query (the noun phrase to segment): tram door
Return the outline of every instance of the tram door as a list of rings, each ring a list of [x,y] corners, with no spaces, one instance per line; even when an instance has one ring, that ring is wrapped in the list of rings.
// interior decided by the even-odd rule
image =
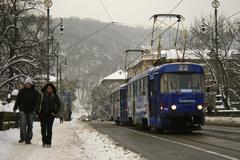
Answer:
[[[126,123],[128,120],[128,116],[126,111],[127,107],[126,94],[126,90],[120,90],[120,120],[122,123]]]
[[[135,114],[136,116],[135,112],[136,112],[135,108],[137,108],[135,106],[136,102],[135,104],[136,92],[136,82],[132,83],[132,88],[133,86],[132,91],[133,91],[132,94],[133,92],[132,102],[133,116],[133,124],[137,124],[136,123],[135,117],[136,119]]]
[[[157,79],[157,75],[150,75],[149,80],[149,107],[150,121],[150,125],[153,126],[157,126],[157,89],[159,85],[158,86]]]

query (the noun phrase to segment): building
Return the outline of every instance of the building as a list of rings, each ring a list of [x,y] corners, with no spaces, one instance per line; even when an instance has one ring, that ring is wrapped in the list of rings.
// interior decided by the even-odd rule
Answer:
[[[122,70],[119,70],[109,75],[102,79],[99,85],[93,88],[91,96],[92,96],[92,118],[95,119],[106,119],[110,118],[109,116],[111,113],[111,94],[112,90],[118,86],[127,82],[127,74],[126,72]]]
[[[117,71],[109,75],[101,80],[100,85],[104,86],[108,86],[110,88],[114,88],[119,85],[125,83],[126,83],[127,77],[127,73],[124,71],[120,69],[120,70]]]

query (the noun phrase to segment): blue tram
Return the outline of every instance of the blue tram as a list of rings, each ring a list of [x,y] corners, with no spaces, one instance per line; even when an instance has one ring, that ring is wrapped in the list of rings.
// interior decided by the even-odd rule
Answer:
[[[113,90],[111,95],[112,105],[112,115],[113,119],[117,124],[121,123],[123,124],[127,124],[128,122],[128,111],[126,98],[127,90],[126,85],[121,85],[123,86],[118,87]]]
[[[124,101],[124,106],[126,110],[125,114],[119,114],[119,118],[131,124],[140,126],[146,128],[169,129],[184,128],[192,130],[199,130],[204,123],[204,74],[203,67],[198,64],[183,62],[185,63],[174,63],[153,67],[146,71],[130,79],[128,83],[119,91],[124,90],[124,96],[122,100],[120,95],[120,102]],[[126,116],[128,116],[128,120],[126,120]]]

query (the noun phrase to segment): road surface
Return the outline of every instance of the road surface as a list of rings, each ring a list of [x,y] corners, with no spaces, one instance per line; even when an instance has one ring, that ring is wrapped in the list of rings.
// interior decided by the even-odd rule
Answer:
[[[211,126],[205,126],[202,131],[199,131],[187,134],[185,133],[161,133],[155,133],[151,131],[146,131],[136,130],[135,128],[124,126],[118,126],[111,122],[98,122],[94,121],[89,123],[96,129],[102,133],[110,136],[114,141],[138,154],[140,154],[150,160],[161,160],[159,159],[168,160],[214,160],[212,159],[221,160],[236,160],[240,159],[240,129],[238,128],[225,127]]]

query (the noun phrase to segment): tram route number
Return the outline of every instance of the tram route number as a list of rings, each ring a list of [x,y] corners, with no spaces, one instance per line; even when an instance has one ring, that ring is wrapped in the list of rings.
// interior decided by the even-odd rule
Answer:
[[[188,65],[179,65],[178,67],[178,71],[189,71]]]

